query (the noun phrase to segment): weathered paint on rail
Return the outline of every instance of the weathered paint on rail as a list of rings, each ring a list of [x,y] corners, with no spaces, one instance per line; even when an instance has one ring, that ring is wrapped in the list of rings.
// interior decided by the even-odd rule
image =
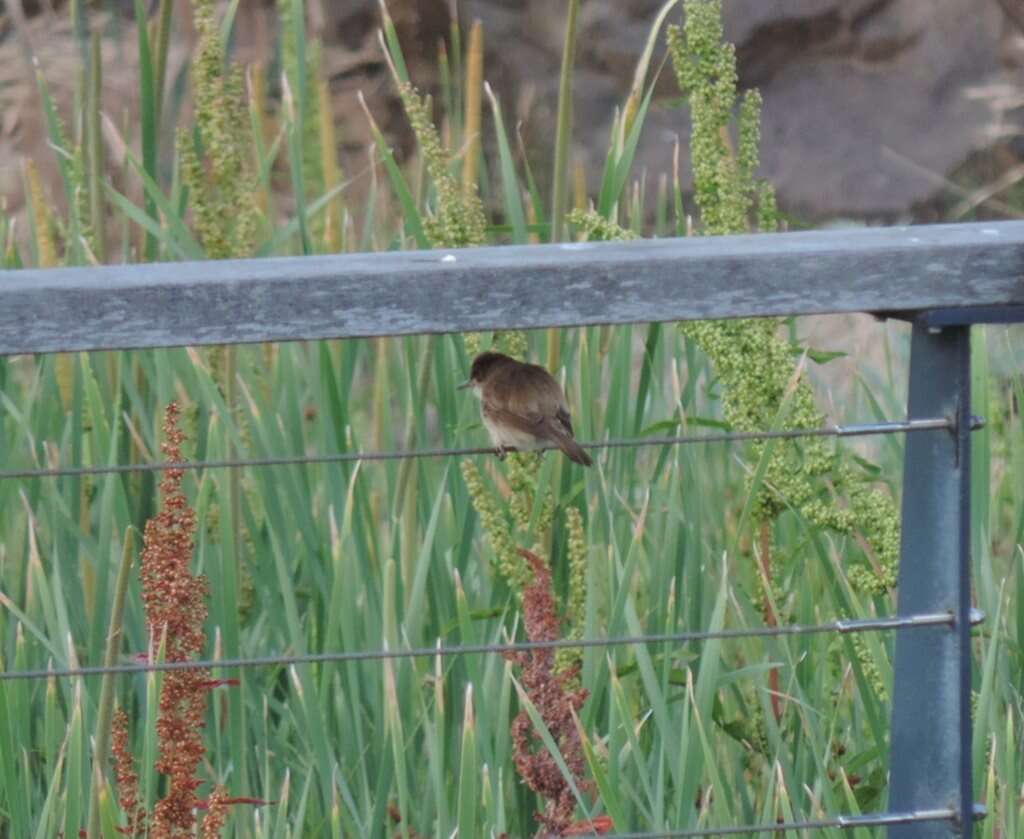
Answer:
[[[869,228],[758,235],[396,252],[0,272],[0,354],[275,341],[758,316],[872,311],[880,313],[967,306],[1024,306],[1024,221],[890,228]]]

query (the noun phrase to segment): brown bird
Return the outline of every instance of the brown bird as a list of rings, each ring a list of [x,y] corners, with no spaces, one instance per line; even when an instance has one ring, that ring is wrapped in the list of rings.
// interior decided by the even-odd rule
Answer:
[[[557,381],[541,366],[521,362],[497,352],[485,352],[474,358],[469,379],[460,388],[471,387],[481,401],[482,419],[502,459],[509,450],[532,449],[550,443],[562,450],[571,460],[584,466],[592,466],[592,460],[576,441],[563,391]]]

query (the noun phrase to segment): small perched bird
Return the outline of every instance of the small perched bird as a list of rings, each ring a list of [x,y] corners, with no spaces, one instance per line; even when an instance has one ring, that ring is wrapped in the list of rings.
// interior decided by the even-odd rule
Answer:
[[[559,383],[541,366],[521,362],[497,352],[485,352],[474,358],[469,379],[460,388],[471,387],[481,402],[482,420],[502,458],[508,450],[531,449],[549,443],[559,447],[572,461],[588,467],[593,461],[575,440],[565,397]]]

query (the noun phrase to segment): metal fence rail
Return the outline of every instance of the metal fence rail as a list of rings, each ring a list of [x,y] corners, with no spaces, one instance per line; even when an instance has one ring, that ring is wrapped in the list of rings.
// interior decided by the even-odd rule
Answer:
[[[142,662],[0,673],[0,680],[78,677],[202,667],[225,669],[416,657],[488,654],[543,648],[691,642],[719,638],[896,630],[892,723],[889,812],[760,825],[719,826],[677,831],[619,834],[620,838],[691,837],[799,830],[887,827],[893,839],[971,836],[973,820],[984,813],[972,800],[969,629],[982,618],[970,608],[969,512],[969,434],[980,423],[970,412],[970,324],[1024,321],[1024,223],[1012,222],[596,244],[580,244],[0,272],[0,354],[139,348],[717,318],[866,311],[913,322],[907,420],[789,432],[730,433],[599,441],[584,444],[592,448],[741,441],[750,439],[906,433],[903,506],[897,615],[891,618],[661,635],[387,650],[345,651],[175,663]],[[387,452],[344,452],[174,464],[177,468],[212,469],[480,454],[488,449],[464,448]],[[168,469],[166,462],[92,466],[65,464],[0,470],[0,480]]]
[[[237,343],[781,315],[869,312],[890,314],[971,308],[951,319],[961,323],[1020,316],[1024,301],[1024,227],[1018,222],[788,233],[784,234],[478,248],[458,251],[399,252],[85,268],[0,271],[0,354]]]

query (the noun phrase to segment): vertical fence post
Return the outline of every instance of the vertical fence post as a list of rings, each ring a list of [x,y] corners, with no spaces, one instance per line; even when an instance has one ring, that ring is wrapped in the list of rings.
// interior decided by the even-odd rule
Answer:
[[[956,419],[956,428],[915,433],[906,439],[902,508],[901,554],[898,578],[898,615],[948,611],[956,616],[956,625],[900,632],[896,637],[892,712],[889,810],[900,813],[953,807],[958,813],[957,822],[926,822],[890,827],[889,839],[934,839],[972,835],[970,680],[969,436],[971,428],[969,326],[954,326],[936,330],[916,321],[913,326],[908,407],[908,417],[945,416]]]

